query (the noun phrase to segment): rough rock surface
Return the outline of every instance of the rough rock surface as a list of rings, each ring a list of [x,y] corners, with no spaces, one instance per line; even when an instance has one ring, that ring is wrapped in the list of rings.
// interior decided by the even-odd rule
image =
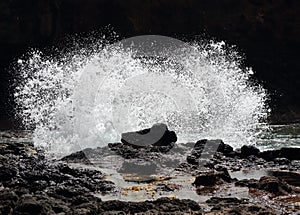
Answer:
[[[212,212],[207,214],[216,215],[251,215],[255,214],[264,215],[278,215],[281,213],[276,212],[268,207],[264,206],[260,204],[251,204],[247,199],[227,198],[212,197],[212,198],[206,201],[207,204],[212,207],[211,211]]]
[[[159,146],[149,145],[139,148],[124,143],[114,143],[102,148],[88,149],[67,156],[60,160],[51,161],[45,158],[43,151],[35,148],[31,143],[21,143],[9,142],[0,144],[0,214],[113,214],[187,214],[249,214],[253,215],[272,214],[287,214],[299,210],[297,207],[300,197],[299,179],[300,163],[295,157],[283,158],[275,154],[271,160],[266,160],[261,157],[261,153],[254,148],[251,153],[240,150],[233,150],[231,146],[225,144],[219,140],[201,140],[195,143],[179,144],[170,144],[166,146]],[[143,183],[147,184],[144,188],[156,192],[158,198],[140,202],[122,201],[115,200],[109,201],[103,200],[105,195],[96,196],[92,193],[124,195],[116,183],[109,182],[109,177],[101,172],[90,168],[73,168],[70,163],[78,162],[87,165],[99,165],[88,161],[95,159],[101,161],[112,157],[117,158],[121,168],[116,170],[123,174],[124,181],[131,183]],[[210,198],[208,201],[204,200],[200,204],[190,199],[177,199],[181,194],[162,199],[159,193],[166,192],[170,194],[184,188],[183,184],[190,189],[182,191],[194,192],[195,196],[204,194]],[[273,170],[273,176],[264,176],[259,179],[243,179],[239,180],[231,177],[232,173],[243,169],[252,170]],[[138,184],[130,188],[134,193],[143,188]],[[187,162],[187,157],[192,155],[196,157],[195,162]],[[178,175],[188,176],[190,177],[171,181],[173,176],[175,180]],[[128,172],[137,174],[129,176],[125,176]],[[157,174],[164,177],[151,176]],[[156,181],[158,186],[153,187]],[[287,149],[279,150],[283,152]]]
[[[200,158],[206,160],[211,160],[216,153],[217,152],[219,152],[225,155],[230,156],[234,156],[233,148],[230,146],[226,144],[221,140],[211,140],[203,139],[198,141],[194,144],[194,145],[193,149],[190,155],[188,155],[186,160],[189,164],[198,165],[202,162],[201,161]]]
[[[230,176],[227,170],[223,170],[225,171],[219,171],[209,172],[205,172],[196,176],[196,178],[193,184],[196,186],[211,186],[218,185],[224,183],[228,183],[233,181]]]
[[[259,149],[254,146],[249,146],[245,145],[241,147],[241,156],[243,157],[247,157],[252,155],[257,156],[260,151]]]
[[[270,150],[259,153],[259,155],[258,156],[265,159],[266,160],[273,160],[277,158],[285,158],[291,160],[300,160],[300,148],[282,148],[278,150]]]
[[[242,186],[246,186],[250,188],[255,188],[257,189],[266,191],[277,196],[282,195],[286,195],[295,193],[297,190],[290,185],[283,181],[273,176],[266,176],[262,177],[258,180],[252,179],[248,180],[246,179],[236,182],[237,185]]]
[[[103,179],[104,175],[100,172],[95,170],[81,169],[74,169],[63,163],[59,162],[51,162],[45,159],[42,151],[37,151],[32,144],[24,143],[7,143],[0,145],[0,159],[1,163],[0,172],[0,214],[47,214],[63,212],[66,213],[76,209],[74,205],[76,201],[80,204],[83,202],[77,198],[89,198],[95,201],[102,201],[90,195],[91,192],[110,192],[114,190],[114,184]]]
[[[177,137],[174,131],[169,131],[166,124],[156,124],[149,128],[140,131],[132,132],[122,133],[121,142],[128,145],[139,148],[151,145],[156,146],[168,146],[173,143],[177,142]]]
[[[197,141],[191,151],[188,153],[186,161],[188,165],[194,168],[201,166],[211,168],[217,170],[221,169],[225,167],[229,170],[236,171],[243,169],[274,169],[296,171],[300,171],[300,156],[299,148],[283,148],[276,150],[270,150],[261,152],[259,149],[254,146],[243,146],[239,149],[233,150],[231,146],[223,143],[221,140],[204,140]],[[206,146],[211,144],[215,146],[214,147]],[[216,145],[219,145],[216,150]],[[202,152],[205,150],[205,153]]]

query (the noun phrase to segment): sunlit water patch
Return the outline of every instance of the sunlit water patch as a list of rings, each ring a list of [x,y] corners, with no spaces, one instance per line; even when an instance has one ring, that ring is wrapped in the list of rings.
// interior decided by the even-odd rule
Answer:
[[[194,141],[203,138],[217,138],[236,147],[246,144],[255,144],[265,126],[265,120],[268,114],[268,109],[265,104],[266,98],[266,92],[262,87],[249,81],[254,72],[249,68],[244,68],[241,64],[242,59],[233,49],[225,48],[224,42],[195,42],[184,47],[180,47],[175,51],[169,51],[165,56],[151,57],[138,55],[138,49],[130,47],[124,47],[122,43],[107,45],[107,41],[100,41],[93,49],[87,50],[83,48],[69,53],[54,57],[46,56],[39,51],[33,51],[28,56],[18,60],[18,69],[19,75],[14,95],[17,106],[18,113],[26,127],[34,129],[33,140],[36,145],[43,147],[49,152],[61,156],[88,147],[103,146],[110,142],[119,142],[121,132],[136,130],[148,127],[155,123],[166,123],[170,129],[176,132],[180,141]]]

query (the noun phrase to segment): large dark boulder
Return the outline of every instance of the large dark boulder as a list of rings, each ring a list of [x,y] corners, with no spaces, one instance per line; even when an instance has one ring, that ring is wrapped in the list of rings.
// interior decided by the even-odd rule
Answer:
[[[248,157],[252,155],[257,156],[260,151],[259,149],[254,146],[250,145],[251,146],[245,145],[243,147],[242,145],[241,152],[241,156],[244,157]]]
[[[177,137],[174,131],[169,131],[166,124],[156,124],[149,128],[143,130],[132,132],[123,133],[121,139],[122,143],[130,145],[134,147],[143,147],[151,145],[156,146],[167,146],[177,141]]]
[[[226,144],[222,141],[221,141],[217,151],[223,153],[225,155],[229,156],[234,155],[233,148],[233,147],[227,144]]]
[[[196,176],[196,178],[193,184],[197,187],[200,186],[213,186],[222,184],[225,182],[230,183],[228,182],[232,182],[232,180],[227,170],[223,170],[225,171],[221,171],[205,172],[200,174]]]

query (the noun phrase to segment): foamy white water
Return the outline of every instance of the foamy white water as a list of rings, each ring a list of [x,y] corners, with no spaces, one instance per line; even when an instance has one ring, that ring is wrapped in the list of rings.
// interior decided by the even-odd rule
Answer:
[[[177,51],[168,51],[165,56],[144,57],[139,54],[135,47],[124,47],[121,42],[112,46],[95,46],[94,50],[80,49],[61,57],[50,58],[37,51],[30,53],[30,57],[18,61],[20,75],[15,93],[15,98],[20,116],[27,127],[34,128],[34,143],[38,146],[45,147],[49,152],[63,155],[87,147],[94,147],[103,146],[110,142],[118,142],[122,132],[145,128],[160,122],[166,123],[170,129],[176,132],[180,141],[195,141],[202,138],[217,138],[236,147],[246,144],[255,144],[268,114],[266,103],[266,92],[262,87],[249,81],[254,72],[249,68],[243,68],[240,63],[241,59],[234,50],[226,50],[223,42],[217,43],[213,42],[205,43],[197,42],[184,47],[179,47]]]

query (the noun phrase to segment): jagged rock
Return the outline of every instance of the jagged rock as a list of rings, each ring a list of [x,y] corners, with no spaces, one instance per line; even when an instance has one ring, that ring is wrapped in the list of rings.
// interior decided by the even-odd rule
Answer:
[[[188,155],[186,161],[187,159],[187,163],[194,165],[198,165],[199,161],[198,163],[198,159],[197,156],[193,155]]]
[[[61,161],[49,161],[41,156],[39,151],[27,144],[28,149],[24,150],[24,144],[6,144],[10,151],[6,154],[0,155],[1,165],[13,170],[12,174],[4,180],[0,179],[0,214],[45,214],[104,214],[109,211],[114,212],[149,214],[166,213],[164,214],[204,213],[201,207],[195,202],[191,200],[183,200],[168,198],[162,198],[154,201],[132,202],[110,201],[102,201],[90,193],[103,192],[118,192],[113,183],[105,180],[103,173],[96,170],[73,168],[69,165]],[[239,165],[243,167],[253,165],[262,169],[262,165],[278,167],[279,163],[290,161],[285,159],[276,159],[270,163],[251,155],[244,159],[228,156],[227,153],[232,153],[231,148],[220,142],[211,145],[206,140],[196,142],[194,149],[190,146],[184,146],[174,151],[170,150],[180,146],[173,143],[166,146],[155,146],[151,145],[139,148],[121,143],[111,144],[107,147],[94,149],[86,149],[76,155],[82,156],[87,153],[103,156],[110,156],[118,154],[122,161],[126,160],[124,169],[129,168],[125,165],[136,164],[135,168],[139,171],[146,168],[148,172],[138,172],[136,176],[127,176],[127,182],[133,181],[142,174],[150,174],[148,170],[152,168],[156,171],[155,167],[161,168],[158,173],[168,174],[170,169],[180,173],[190,173],[196,176],[195,184],[197,192],[201,188],[217,188],[234,185],[224,183],[235,182],[230,177],[226,169]],[[266,214],[274,209],[265,210],[263,206],[246,203],[242,200],[228,199],[211,200],[204,204],[211,206],[211,213],[220,214],[262,214]],[[291,191],[281,180],[262,179],[258,181],[238,181],[237,185],[250,187],[279,195],[284,195]],[[204,155],[208,161],[206,166],[202,168],[184,163],[173,168],[168,162],[175,164],[172,158],[181,153],[185,155],[193,150],[193,156],[200,156]],[[165,181],[160,181],[161,185],[153,189],[157,192],[172,192],[179,187],[175,184],[164,185],[173,175]],[[159,179],[148,175],[143,177],[141,182],[137,180],[134,182],[150,183]],[[26,150],[36,150],[36,154],[27,154]],[[208,147],[206,153],[202,153],[206,143]],[[79,156],[70,156],[68,161],[75,159]],[[298,163],[294,161],[289,164],[297,167]],[[170,159],[162,160],[163,155]],[[213,154],[213,157],[206,156]],[[158,165],[151,166],[153,163]],[[211,172],[214,169],[218,171]],[[130,166],[130,170],[134,167]]]
[[[78,195],[73,197],[71,201],[72,201],[72,205],[76,206],[81,205],[85,203],[92,202],[97,202],[97,203],[101,202],[101,199],[94,196],[90,194],[86,194],[82,195]]]
[[[279,178],[272,176],[263,176],[258,180],[252,179],[248,180],[248,179],[241,180],[237,182],[236,183],[237,186],[245,186],[251,188],[253,188],[266,191],[277,196],[281,195],[285,195],[293,193],[294,191],[293,187],[288,184],[284,181],[279,179]]]
[[[272,171],[272,176],[274,176],[284,181],[293,186],[295,186],[300,187],[300,172],[296,171]]]
[[[101,202],[99,206],[99,210],[100,214],[102,214],[107,211],[118,212],[122,211],[126,214],[133,214],[137,213],[146,214],[182,214],[186,213],[199,214],[202,210],[198,203],[194,201],[186,199],[181,200],[179,199],[164,198],[160,198],[154,201],[134,202],[127,202],[129,203],[118,201],[113,201]]]
[[[15,167],[8,165],[1,165],[0,163],[0,181],[7,181],[11,180],[15,175],[16,177],[17,171],[15,169]]]
[[[43,204],[40,203],[30,196],[25,196],[17,203],[13,213],[16,215],[42,215],[47,214],[47,211]]]
[[[286,158],[290,160],[300,160],[300,148],[281,148],[279,152],[278,158],[279,157]]]
[[[232,148],[229,146],[223,143],[223,141],[221,140],[215,139],[217,140],[211,140],[203,139],[196,142],[192,151],[191,153],[192,154],[187,156],[187,161],[189,164],[196,165],[203,161],[204,166],[208,161],[212,159],[217,152],[227,153],[231,153],[230,152]]]
[[[265,159],[263,160],[271,161],[279,156],[279,150],[268,150],[266,151],[260,152],[258,155],[258,157]]]
[[[280,165],[286,165],[291,163],[291,161],[289,159],[285,158],[276,158],[272,161],[274,161],[274,163],[276,163]]]
[[[27,154],[27,151],[34,151],[33,146],[24,144],[7,143],[5,147],[10,149],[10,154],[5,154],[0,156],[1,163],[0,174],[0,214],[47,214],[64,213],[69,214],[73,209],[69,203],[75,196],[82,196],[88,193],[95,192],[108,192],[114,190],[114,184],[103,179],[104,175],[100,172],[96,170],[82,169],[75,169],[62,162],[50,161],[39,155],[33,154]],[[42,153],[37,150],[36,153]],[[22,149],[27,146],[26,150]]]
[[[84,163],[89,164],[90,162],[90,161],[84,151],[79,151],[77,152],[76,152],[62,158],[61,161],[71,162],[80,163]]]
[[[223,153],[225,155],[229,155],[234,156],[233,149],[233,147],[229,146],[231,145],[225,144],[222,140],[219,146],[217,151]]]
[[[265,176],[261,178],[260,179],[258,182],[258,189],[264,190],[268,192],[272,193],[276,195],[284,195],[291,194],[293,190],[292,187],[285,182],[275,177],[271,176]]]
[[[151,145],[140,148],[135,147],[135,146],[119,143],[115,143],[113,144],[109,144],[108,147],[118,155],[119,155],[126,159],[143,158],[144,158],[152,154],[162,153],[166,153],[170,151],[173,148],[174,144],[175,143],[170,143],[169,145],[165,146],[155,146]]]
[[[206,201],[209,205],[220,204],[226,205],[227,204],[244,204],[248,202],[247,200],[243,199],[239,199],[234,197],[230,198],[213,197],[211,198],[210,199]]]
[[[245,145],[241,147],[241,156],[244,157],[248,157],[252,155],[257,156],[260,151],[259,150],[259,149],[254,146],[249,145],[251,146],[249,146]]]
[[[137,148],[151,145],[156,146],[167,146],[177,141],[177,137],[174,131],[169,131],[166,124],[156,124],[149,128],[140,131],[124,133],[122,134],[121,141],[122,143],[130,145]]]
[[[14,191],[10,190],[3,190],[1,191],[0,192],[0,214],[11,214],[14,206],[18,199],[18,197]]]
[[[232,180],[227,170],[223,170],[225,171],[216,172],[218,171],[203,173],[202,173],[196,176],[196,178],[193,184],[196,186],[212,186],[221,184],[225,182],[232,182]]]
[[[246,199],[230,198],[213,197],[206,201],[206,202],[211,208],[211,212],[207,213],[209,214],[220,215],[251,215],[255,214],[262,215],[262,214],[269,215],[278,215],[282,213],[280,213],[275,211],[265,206],[258,203],[254,205],[249,202],[250,201]]]

